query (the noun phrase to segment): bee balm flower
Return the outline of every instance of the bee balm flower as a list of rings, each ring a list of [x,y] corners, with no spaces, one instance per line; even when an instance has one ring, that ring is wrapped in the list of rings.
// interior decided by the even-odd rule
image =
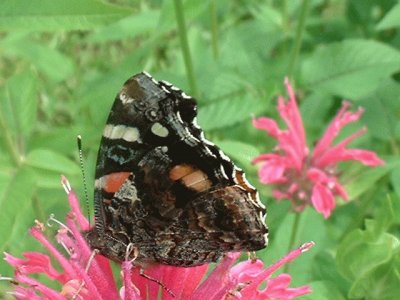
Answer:
[[[53,299],[57,300],[74,299],[94,299],[98,300],[119,299],[127,300],[148,299],[157,299],[161,288],[162,299],[180,299],[184,300],[211,299],[278,299],[289,300],[310,292],[310,288],[306,286],[294,288],[289,287],[291,276],[287,274],[281,274],[276,277],[272,277],[273,273],[284,264],[288,263],[313,246],[313,243],[308,243],[291,252],[285,257],[266,269],[260,260],[253,261],[249,260],[233,265],[240,253],[227,254],[211,273],[207,276],[208,265],[186,268],[155,264],[143,270],[145,277],[140,272],[139,267],[134,266],[133,261],[128,259],[122,263],[120,268],[121,280],[115,277],[111,269],[109,260],[90,249],[82,235],[80,230],[89,230],[89,224],[86,218],[81,213],[76,195],[71,189],[67,180],[62,178],[63,185],[68,195],[71,211],[67,216],[66,225],[59,223],[60,227],[56,236],[56,243],[49,240],[43,233],[45,226],[39,222],[30,230],[30,234],[46,249],[48,254],[36,252],[24,252],[24,259],[17,258],[6,252],[5,259],[15,270],[15,275],[12,280],[17,283],[12,294],[18,299]],[[38,273],[46,276],[50,279],[58,283],[58,287],[50,287],[31,276]],[[262,289],[258,289],[261,284],[266,286]],[[58,248],[65,248],[64,254]],[[57,268],[53,267],[53,262],[58,264]]]
[[[288,80],[285,82],[290,100],[286,100],[282,97],[278,97],[278,111],[287,128],[282,130],[274,119],[263,117],[252,120],[254,127],[265,131],[279,143],[273,153],[262,154],[254,159],[253,163],[260,163],[259,177],[261,182],[265,184],[272,184],[274,188],[273,192],[275,197],[279,199],[291,199],[294,211],[302,211],[306,205],[311,205],[327,219],[335,207],[335,195],[346,200],[348,199],[348,194],[340,182],[336,167],[339,162],[351,160],[358,161],[367,166],[374,167],[384,163],[374,152],[361,149],[350,149],[346,148],[349,143],[364,133],[366,129],[362,129],[333,146],[333,140],[347,124],[355,122],[361,117],[363,110],[359,109],[355,112],[349,112],[350,102],[344,101],[341,108],[330,124],[312,152],[306,144],[306,137],[302,119],[296,101],[295,93]]]

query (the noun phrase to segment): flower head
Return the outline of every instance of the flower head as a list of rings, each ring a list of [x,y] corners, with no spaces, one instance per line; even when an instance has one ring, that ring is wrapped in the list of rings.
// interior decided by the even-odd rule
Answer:
[[[312,154],[308,148],[302,119],[298,108],[294,91],[288,80],[284,81],[290,98],[286,100],[282,97],[278,97],[278,111],[287,128],[282,130],[273,119],[264,117],[258,118],[253,120],[254,127],[265,131],[278,142],[275,153],[262,154],[254,159],[253,163],[261,163],[259,174],[260,181],[265,184],[274,184],[273,194],[278,199],[286,198],[291,200],[295,211],[302,211],[306,205],[313,205],[316,210],[327,218],[335,207],[335,196],[340,196],[345,200],[349,199],[347,193],[339,181],[336,167],[339,162],[350,160],[358,161],[367,166],[373,167],[384,163],[374,152],[361,149],[347,149],[347,145],[356,138],[365,133],[365,127],[333,146],[333,141],[347,124],[355,122],[360,118],[363,112],[361,108],[354,112],[349,112],[350,102],[344,101],[341,108],[328,127],[322,137],[317,143]]]
[[[6,253],[5,260],[16,269],[13,281],[18,283],[12,293],[17,299],[133,299],[157,299],[161,289],[162,299],[272,299],[292,299],[310,292],[310,288],[306,286],[294,288],[289,287],[291,276],[287,274],[281,274],[273,278],[272,274],[281,266],[293,260],[303,252],[312,247],[314,243],[308,243],[295,250],[268,268],[259,260],[254,261],[248,260],[232,266],[240,253],[229,254],[221,261],[204,281],[209,265],[188,268],[163,265],[153,265],[143,270],[144,276],[131,260],[123,261],[120,268],[121,280],[115,278],[108,259],[91,250],[82,235],[80,230],[89,230],[89,223],[80,211],[76,195],[71,189],[67,180],[62,178],[63,185],[68,195],[71,211],[68,215],[65,225],[51,217],[52,221],[60,225],[56,238],[58,246],[51,242],[43,233],[45,226],[39,222],[30,230],[30,234],[45,247],[49,255],[36,252],[25,252],[23,260]],[[50,287],[30,275],[39,273],[46,275],[50,279],[58,283],[58,287]],[[60,246],[65,249],[64,254],[59,250]],[[260,290],[259,286],[264,283],[265,287]],[[129,253],[133,249],[127,249],[127,258]],[[53,266],[53,262],[58,264],[57,268]]]

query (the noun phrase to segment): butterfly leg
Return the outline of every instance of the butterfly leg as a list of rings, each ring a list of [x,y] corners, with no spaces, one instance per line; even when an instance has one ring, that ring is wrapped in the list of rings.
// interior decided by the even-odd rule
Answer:
[[[156,283],[173,297],[175,298],[176,296],[172,291],[172,290],[165,286],[161,281],[150,276],[144,273],[146,269],[140,268],[139,275],[151,281]]]

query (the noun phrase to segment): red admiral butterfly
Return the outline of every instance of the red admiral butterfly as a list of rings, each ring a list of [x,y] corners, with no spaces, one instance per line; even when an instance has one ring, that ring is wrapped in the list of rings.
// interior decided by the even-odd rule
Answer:
[[[264,248],[267,243],[267,229],[264,223],[265,209],[259,200],[257,190],[246,181],[245,175],[219,148],[205,138],[202,129],[196,124],[197,106],[195,100],[166,81],[157,81],[145,72],[132,76],[126,83],[116,98],[104,129],[97,160],[94,201],[95,217],[95,227],[85,234],[90,246],[105,256],[116,261],[125,260],[128,245],[135,247],[138,253],[134,263],[138,265],[155,262],[175,266],[194,266],[217,261],[225,252],[236,251],[254,251]]]

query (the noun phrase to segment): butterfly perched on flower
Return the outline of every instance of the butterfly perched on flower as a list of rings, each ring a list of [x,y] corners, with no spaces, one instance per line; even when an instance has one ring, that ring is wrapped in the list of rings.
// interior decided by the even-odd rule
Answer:
[[[95,226],[84,234],[92,249],[97,249],[105,256],[116,261],[126,260],[128,246],[135,247],[136,251],[134,263],[138,265],[153,263],[190,267],[217,261],[225,252],[254,251],[264,248],[267,244],[267,228],[264,222],[265,208],[260,201],[257,190],[246,180],[244,172],[239,168],[215,145],[206,139],[202,130],[196,122],[197,105],[194,99],[166,81],[157,81],[144,71],[128,79],[116,97],[104,129],[98,155],[95,179],[94,207],[95,211]]]

